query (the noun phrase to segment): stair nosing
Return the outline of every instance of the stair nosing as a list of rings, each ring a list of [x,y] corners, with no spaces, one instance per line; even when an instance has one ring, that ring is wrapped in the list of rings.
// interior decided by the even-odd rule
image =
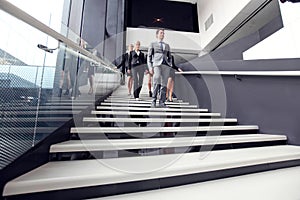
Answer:
[[[162,122],[160,123],[169,122],[212,122],[210,123],[219,122],[237,122],[237,119],[235,118],[160,118],[162,117],[158,118],[109,118],[91,117],[84,117],[83,120],[83,122]]]
[[[131,107],[119,106],[121,107],[115,106],[116,107],[110,106],[97,106],[97,109],[100,110],[106,109],[113,110],[142,110],[159,111],[159,110],[166,111],[177,111],[194,112],[208,112],[208,109],[202,109],[198,108],[194,109],[184,108],[173,107],[161,108],[141,107]]]
[[[252,134],[246,134],[242,135],[209,136],[189,137],[160,138],[134,139],[116,139],[110,140],[106,139],[98,140],[72,140],[52,145],[50,148],[50,153],[69,152],[96,151],[105,151],[120,150],[139,149],[159,148],[178,147],[185,147],[209,145],[232,144],[254,142],[286,141],[288,137],[281,135]]]
[[[186,154],[177,154],[153,156],[119,158],[115,159],[111,159],[76,161],[70,161],[50,162],[34,170],[7,183],[4,188],[3,196],[8,196],[20,194],[76,188],[124,183],[173,177],[203,173],[251,166],[296,160],[300,160],[300,147],[285,145],[280,146],[258,147],[254,148],[213,151],[209,152],[204,158],[200,155],[207,152],[199,152]],[[143,166],[151,165],[157,164],[156,173],[149,173]],[[124,167],[122,171],[113,168],[115,165]],[[126,171],[126,167],[138,167],[132,171]],[[162,166],[160,165],[162,161],[169,163]],[[33,179],[34,175],[39,177]],[[139,169],[144,171],[138,172]]]
[[[95,110],[90,112],[92,113],[90,114],[97,114],[116,115],[142,115],[159,116],[164,116],[162,115],[169,116],[206,116],[210,116],[219,117],[222,115],[219,113],[202,113],[184,112],[167,112],[163,111],[159,112],[160,111],[146,112],[135,112],[127,111],[129,112],[123,111],[99,111]]]
[[[72,127],[70,133],[76,133],[80,134],[91,133],[141,133],[166,132],[191,132],[196,131],[194,132],[205,131],[223,131],[244,130],[257,130],[260,128],[256,125],[237,125],[233,126],[203,126],[171,127]]]

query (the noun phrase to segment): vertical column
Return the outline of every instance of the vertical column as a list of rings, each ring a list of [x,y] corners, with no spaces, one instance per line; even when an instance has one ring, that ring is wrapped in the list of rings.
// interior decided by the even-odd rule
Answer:
[[[105,58],[106,58],[111,61],[115,61],[114,60],[122,55],[124,48],[124,43],[125,45],[124,38],[124,26],[125,26],[124,22],[125,14],[124,15],[125,9],[125,1],[123,0],[108,0],[107,3],[106,25],[105,39],[104,54]]]
[[[111,61],[113,61],[122,54],[125,42],[124,39],[125,38],[123,33],[124,29],[125,4],[125,0],[90,0],[86,1],[85,0],[82,24],[82,37],[92,48],[96,48],[97,50],[102,56]]]
[[[87,0],[89,1],[85,1],[82,24],[82,38],[88,43],[91,48],[96,48],[97,50],[100,54],[102,57],[104,54],[104,42],[105,34],[106,18],[106,14],[107,0]]]

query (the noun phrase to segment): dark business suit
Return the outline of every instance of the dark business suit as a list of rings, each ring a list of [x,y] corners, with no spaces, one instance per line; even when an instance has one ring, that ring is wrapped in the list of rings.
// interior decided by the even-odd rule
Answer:
[[[144,74],[147,68],[146,69],[145,60],[145,54],[140,51],[139,50],[139,55],[136,51],[132,51],[130,52],[129,61],[129,68],[132,72],[133,78],[134,84],[133,82],[134,94],[134,98],[139,98],[140,90],[141,92],[144,76]]]
[[[126,54],[123,54],[121,58],[121,62],[117,67],[118,69],[121,68],[120,71],[122,73],[121,84],[124,85],[125,83],[125,73],[129,68],[129,53],[124,53]]]

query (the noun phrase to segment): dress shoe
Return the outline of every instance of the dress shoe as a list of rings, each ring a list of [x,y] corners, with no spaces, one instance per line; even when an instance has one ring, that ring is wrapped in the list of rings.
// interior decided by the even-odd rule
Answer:
[[[149,97],[152,97],[152,91],[149,91]]]
[[[160,103],[159,106],[161,108],[166,108],[167,106],[166,107],[165,103]]]
[[[61,97],[62,95],[62,89],[60,88],[58,93],[58,97]]]
[[[64,94],[65,95],[69,95],[69,89],[67,89]]]
[[[156,102],[152,102],[151,104],[151,108],[155,108],[156,106]]]

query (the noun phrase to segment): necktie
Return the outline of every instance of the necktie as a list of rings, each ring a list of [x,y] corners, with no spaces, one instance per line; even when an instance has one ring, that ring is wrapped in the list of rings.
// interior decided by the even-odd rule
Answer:
[[[163,42],[160,42],[160,48],[163,52]]]

